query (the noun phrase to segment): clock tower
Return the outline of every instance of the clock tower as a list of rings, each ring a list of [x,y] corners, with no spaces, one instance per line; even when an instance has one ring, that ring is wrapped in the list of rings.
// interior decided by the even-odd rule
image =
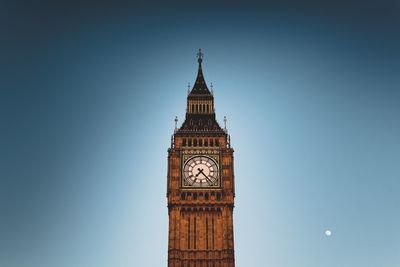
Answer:
[[[203,76],[202,67],[203,54],[200,49],[198,55],[198,72],[196,80],[192,88],[188,92],[185,120],[178,129],[177,125],[171,139],[171,146],[168,151],[167,197],[168,201],[169,227],[168,254],[168,267],[234,267],[233,217],[234,195],[233,149],[230,145],[230,138],[226,129],[226,119],[224,119],[225,127],[221,128],[216,119],[215,113],[213,92],[209,90]]]

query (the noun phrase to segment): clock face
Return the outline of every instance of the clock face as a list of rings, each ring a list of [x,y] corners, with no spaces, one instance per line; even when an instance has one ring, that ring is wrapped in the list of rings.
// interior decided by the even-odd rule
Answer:
[[[188,159],[185,163],[183,169],[183,173],[184,185],[190,187],[214,187],[219,186],[219,174],[218,165],[215,160],[210,157],[206,156],[195,156]]]

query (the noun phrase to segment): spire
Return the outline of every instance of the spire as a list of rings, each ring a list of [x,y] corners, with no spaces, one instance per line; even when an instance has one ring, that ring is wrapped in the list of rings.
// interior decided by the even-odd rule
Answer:
[[[190,90],[190,95],[211,95],[211,94],[204,79],[203,73],[202,70],[203,54],[201,49],[200,48],[197,54],[198,62],[198,72],[196,80],[191,91]]]
[[[175,117],[175,121],[174,119],[175,123],[175,127],[174,130],[176,133],[177,129],[178,118],[176,115]]]
[[[208,88],[204,78],[202,70],[203,54],[200,48],[197,53],[198,69],[197,77],[195,82],[191,87],[188,83],[188,91],[186,111],[186,115],[181,127],[177,128],[177,120],[175,123],[176,134],[199,133],[226,134],[226,133],[217,122],[214,107],[214,97]],[[210,87],[212,90],[212,86],[210,83]]]
[[[227,119],[225,115],[224,118],[224,131],[227,132]]]

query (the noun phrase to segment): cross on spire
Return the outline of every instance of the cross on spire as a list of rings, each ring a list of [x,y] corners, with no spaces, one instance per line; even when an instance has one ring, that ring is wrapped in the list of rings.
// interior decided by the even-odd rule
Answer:
[[[203,53],[201,52],[201,48],[199,48],[199,52],[197,54],[199,64],[203,63],[202,62],[203,57]]]

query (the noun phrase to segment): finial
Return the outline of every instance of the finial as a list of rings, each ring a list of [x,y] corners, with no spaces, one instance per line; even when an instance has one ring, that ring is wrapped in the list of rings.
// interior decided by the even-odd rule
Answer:
[[[201,48],[199,48],[199,52],[197,54],[198,59],[198,63],[201,64],[202,62],[203,56],[203,52],[202,54]]]
[[[188,89],[187,92],[189,96],[190,92],[190,82],[188,82],[188,87],[187,85]]]
[[[210,86],[212,96],[213,94],[213,85],[211,81]]]
[[[175,123],[175,131],[177,131],[177,126],[178,118],[179,117],[175,116],[175,121],[174,119]]]
[[[224,118],[224,130],[227,131],[227,126],[226,128],[227,119],[225,115]]]

